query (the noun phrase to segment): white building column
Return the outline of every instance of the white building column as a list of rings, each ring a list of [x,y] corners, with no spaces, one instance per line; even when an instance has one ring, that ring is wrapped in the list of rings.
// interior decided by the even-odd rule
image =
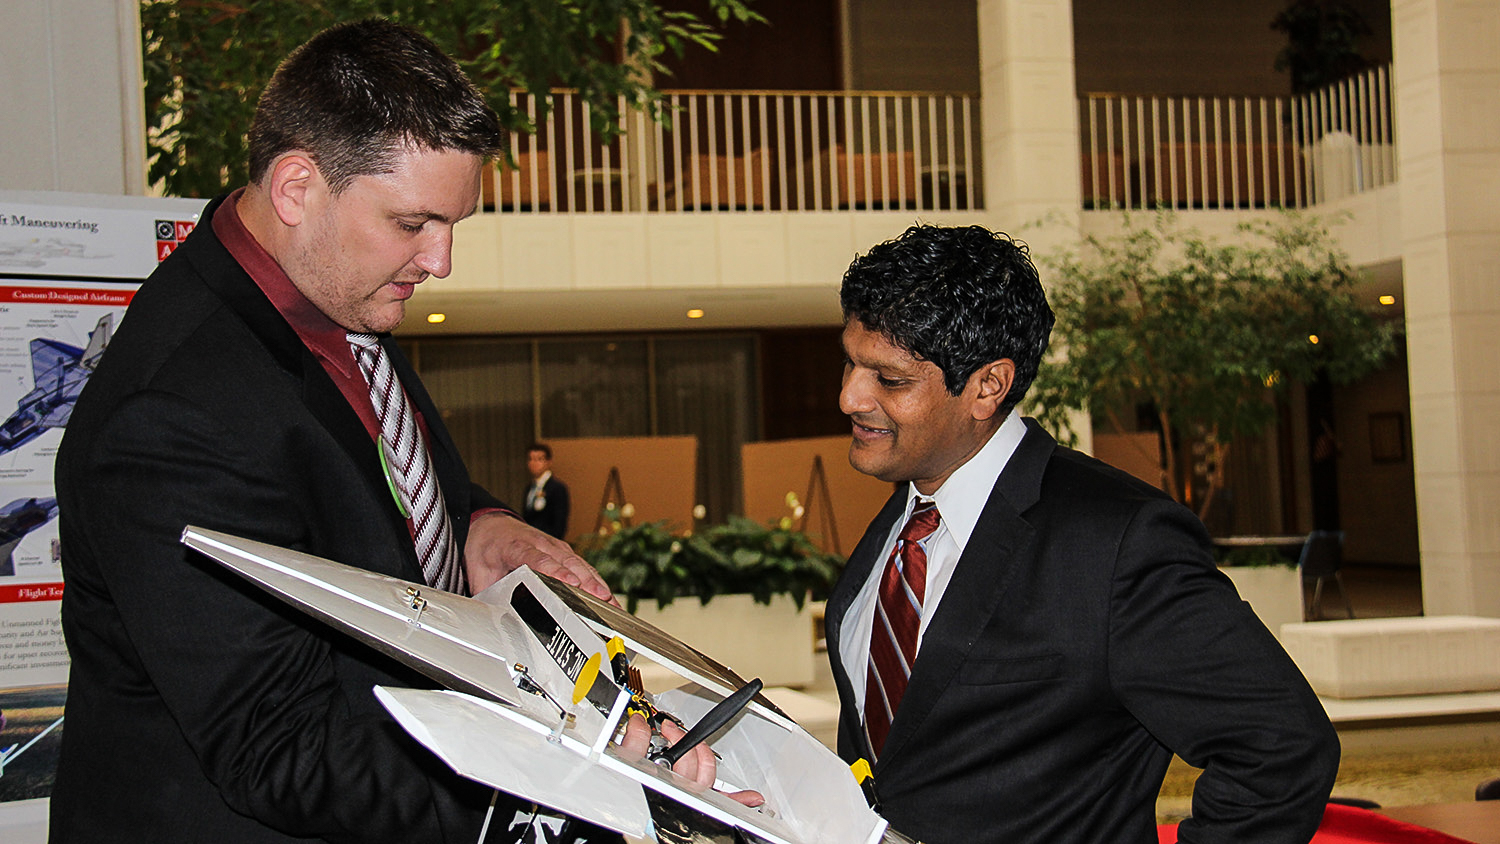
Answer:
[[[66,191],[118,195],[142,195],[146,188],[140,34],[138,0],[6,0],[5,23],[0,30],[0,150],[0,189]]]
[[[1056,211],[1067,215],[1074,233],[1081,205],[1077,99],[1074,66],[1074,43],[1071,0],[978,0],[985,203],[989,215],[1003,230],[1013,231],[1020,225]]]
[[[1078,239],[1081,208],[1080,151],[1071,0],[978,0],[978,14],[981,91],[983,184],[985,225],[1028,242],[1034,258],[1073,246]],[[1080,448],[1091,451],[1092,439],[1087,414],[1078,414],[1071,424]],[[1043,271],[1044,287],[1051,283]]]
[[[1471,614],[1500,617],[1500,200],[1500,56],[1492,48],[1500,37],[1500,5],[1490,0],[1394,0],[1392,8],[1401,208],[1412,424],[1425,614]]]

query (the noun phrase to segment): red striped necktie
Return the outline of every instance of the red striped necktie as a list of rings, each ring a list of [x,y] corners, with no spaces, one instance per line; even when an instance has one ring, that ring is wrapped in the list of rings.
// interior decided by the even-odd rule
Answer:
[[[923,543],[938,528],[939,516],[935,502],[919,502],[897,538],[882,576],[872,632],[867,675],[865,703],[865,726],[872,749],[878,755],[882,749],[901,699],[906,689],[916,653],[927,572],[927,556]]]
[[[465,579],[441,492],[433,471],[430,456],[417,425],[414,412],[385,351],[375,335],[349,332],[347,336],[357,362],[370,386],[371,400],[380,423],[380,445],[383,463],[393,481],[399,501],[412,521],[416,550],[427,584],[444,590],[462,594],[466,589]]]

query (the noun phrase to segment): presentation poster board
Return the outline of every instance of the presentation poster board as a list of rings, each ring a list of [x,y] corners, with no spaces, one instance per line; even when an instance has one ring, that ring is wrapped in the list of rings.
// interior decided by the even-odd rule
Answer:
[[[0,191],[0,840],[45,841],[45,800],[51,789],[62,730],[68,663],[58,616],[63,581],[52,464],[74,402],[119,324],[138,285],[195,227],[204,202],[196,200],[131,198],[61,193]]]
[[[848,462],[850,436],[796,439],[746,444],[742,446],[743,496],[746,516],[762,523],[793,515],[787,504],[787,493],[794,493],[805,510],[802,527],[824,550],[847,556],[894,489],[893,485],[858,472]]]
[[[555,477],[568,485],[570,501],[569,525],[566,536],[570,541],[598,529],[601,509],[609,501],[633,507],[632,524],[666,520],[672,530],[684,530],[693,524],[697,459],[697,438],[692,436],[659,437],[564,438],[547,440],[553,451],[552,469]]]
[[[1160,436],[1155,432],[1108,434],[1095,433],[1093,437],[1093,456],[1146,482],[1161,488],[1163,481],[1160,464]]]

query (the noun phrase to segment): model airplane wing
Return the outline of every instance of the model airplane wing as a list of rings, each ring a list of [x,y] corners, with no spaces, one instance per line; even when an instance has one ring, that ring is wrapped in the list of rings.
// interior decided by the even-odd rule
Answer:
[[[611,680],[605,636],[628,633],[634,646],[694,682],[655,697],[659,707],[694,724],[740,682],[732,672],[654,628],[521,568],[475,598],[465,598],[282,548],[188,526],[182,540],[293,605],[411,665],[455,691],[378,688],[375,694],[403,727],[461,775],[625,834],[649,838],[650,814],[643,787],[685,810],[677,814],[708,826],[726,824],[769,844],[866,844],[899,837],[867,805],[846,764],[767,702],[752,701],[711,740],[720,760],[718,789],[757,789],[766,797],[766,806],[751,810],[716,790],[700,790],[659,763],[621,755],[613,741],[630,693]]]
[[[517,718],[501,705],[454,692],[376,687],[375,695],[401,726],[460,775],[629,836],[643,838],[648,835],[652,818],[638,782],[603,765],[585,749],[570,746],[533,722]]]
[[[188,528],[182,542],[229,567],[294,606],[412,666],[443,685],[514,706],[546,711],[518,689],[509,672],[498,668],[505,664],[502,653],[515,653],[519,646],[505,641],[492,607],[444,592],[277,547],[207,530]],[[463,638],[454,632],[461,628],[473,634]]]

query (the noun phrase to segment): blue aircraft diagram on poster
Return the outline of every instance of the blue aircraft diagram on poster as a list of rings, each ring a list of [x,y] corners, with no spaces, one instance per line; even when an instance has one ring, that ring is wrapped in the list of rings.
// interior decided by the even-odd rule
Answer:
[[[109,340],[113,324],[113,314],[105,313],[92,331],[86,348],[79,348],[56,339],[33,338],[29,346],[34,388],[22,396],[15,411],[0,425],[0,454],[8,453],[33,440],[46,430],[64,427],[85,382],[96,366]]]
[[[45,282],[0,284],[0,583],[50,582],[60,578],[57,509],[52,483],[52,462],[78,396],[101,359],[133,293],[133,288],[103,288],[85,283]]]
[[[54,497],[29,497],[17,499],[0,507],[0,576],[14,575],[14,552],[25,537],[56,519],[59,505]]]

